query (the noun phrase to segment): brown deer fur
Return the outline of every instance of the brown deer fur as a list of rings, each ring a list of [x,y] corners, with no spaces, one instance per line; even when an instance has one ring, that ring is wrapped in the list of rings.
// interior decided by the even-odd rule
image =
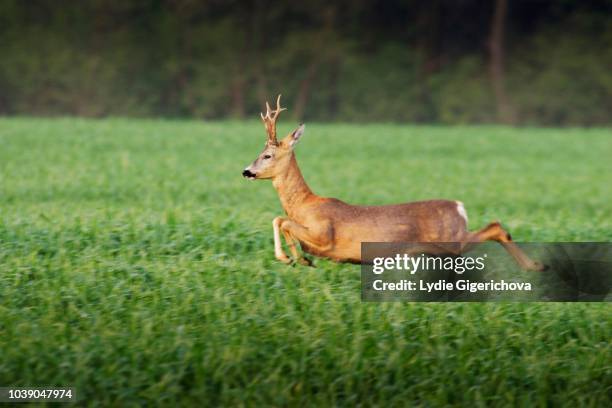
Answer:
[[[304,264],[311,263],[298,252],[297,243],[307,253],[341,262],[361,263],[361,242],[381,242],[458,243],[457,253],[465,252],[473,242],[496,241],[502,244],[524,270],[543,270],[543,265],[533,261],[514,244],[510,236],[497,221],[476,232],[468,232],[467,227],[467,216],[462,203],[458,201],[434,200],[382,206],[361,206],[351,205],[334,198],[321,197],[313,193],[306,183],[298,166],[293,150],[305,130],[303,124],[279,142],[276,138],[276,120],[281,111],[279,94],[275,111],[266,102],[267,114],[261,115],[268,134],[268,140],[263,151],[257,159],[243,171],[243,176],[252,179],[271,179],[287,216],[273,219],[275,257],[281,261],[290,264],[291,260],[283,251],[280,236],[282,234],[295,261]]]

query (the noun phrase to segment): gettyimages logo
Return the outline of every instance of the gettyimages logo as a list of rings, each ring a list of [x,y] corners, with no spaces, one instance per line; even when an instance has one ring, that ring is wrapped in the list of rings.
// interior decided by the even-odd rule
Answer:
[[[475,244],[468,253],[457,255],[457,243],[362,243],[362,301],[611,301],[610,291],[612,284],[612,243],[530,243],[518,244],[525,253],[547,266],[546,270],[541,272],[522,270],[500,244],[487,242]]]
[[[418,270],[438,270],[453,271],[458,274],[462,274],[466,271],[476,270],[481,271],[485,269],[484,262],[488,254],[474,258],[469,256],[461,257],[431,257],[421,254],[418,256],[412,256],[405,254],[397,254],[393,257],[375,257],[373,260],[373,267],[372,272],[375,274],[381,274],[386,270],[404,270],[414,275]]]

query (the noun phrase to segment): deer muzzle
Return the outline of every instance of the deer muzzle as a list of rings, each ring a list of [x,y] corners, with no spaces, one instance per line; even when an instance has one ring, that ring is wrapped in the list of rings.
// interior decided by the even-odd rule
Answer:
[[[243,177],[247,178],[251,180],[253,180],[256,178],[256,174],[251,172],[249,169],[245,169],[242,173]]]

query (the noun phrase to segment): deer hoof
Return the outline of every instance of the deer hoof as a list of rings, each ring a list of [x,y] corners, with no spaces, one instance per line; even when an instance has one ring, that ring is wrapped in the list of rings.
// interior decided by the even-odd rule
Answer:
[[[302,257],[297,260],[297,262],[300,264],[306,266],[313,266],[313,262],[309,259],[305,257]]]
[[[543,272],[549,268],[549,266],[537,261],[532,261],[530,265],[526,268],[525,269],[529,271],[539,272]]]
[[[292,260],[287,256],[286,255],[282,255],[280,256],[276,256],[277,260],[285,264],[291,264]]]
[[[534,261],[531,267],[529,268],[533,271],[541,272],[549,269],[549,266],[539,262],[535,261]]]

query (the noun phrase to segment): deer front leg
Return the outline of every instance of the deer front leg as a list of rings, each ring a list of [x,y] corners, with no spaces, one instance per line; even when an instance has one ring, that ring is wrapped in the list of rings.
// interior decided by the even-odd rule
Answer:
[[[291,263],[291,259],[286,255],[282,248],[282,245],[280,237],[280,226],[283,221],[283,217],[275,217],[273,221],[274,247],[275,257],[280,261],[286,264]]]
[[[324,252],[329,251],[333,247],[332,232],[331,226],[327,223],[320,224],[317,230],[307,228],[289,219],[284,219],[281,224],[281,230],[284,235],[292,253],[296,258],[297,262],[306,265],[312,265],[311,261],[298,254],[296,246],[296,240],[319,252]]]
[[[296,242],[288,231],[282,228],[282,225],[288,221],[288,219],[283,217],[276,217],[273,222],[274,233],[275,253],[276,258],[282,262],[287,264],[291,262],[291,259],[287,257],[282,248],[279,231],[282,233],[293,257],[297,262],[303,265],[309,266],[313,265],[311,261],[299,254]]]
[[[283,220],[281,224],[281,232],[282,232],[288,247],[294,260],[300,264],[308,266],[312,266],[312,262],[299,253],[297,247],[297,243],[290,234],[290,233],[282,228],[282,224],[287,220]]]

